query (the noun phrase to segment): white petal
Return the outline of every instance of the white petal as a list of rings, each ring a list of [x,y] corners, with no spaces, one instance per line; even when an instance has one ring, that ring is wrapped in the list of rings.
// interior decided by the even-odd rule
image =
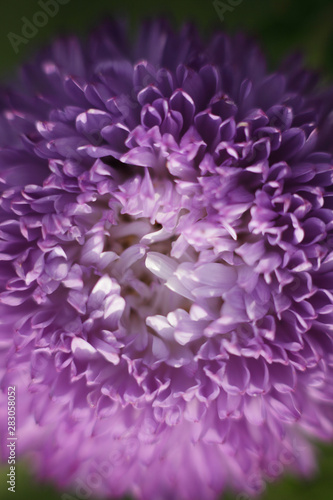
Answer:
[[[142,237],[141,242],[142,243],[146,244],[150,244],[161,241],[164,241],[172,236],[172,233],[162,228],[163,229],[149,233]]]
[[[112,295],[106,299],[105,304],[104,318],[107,319],[111,319],[116,322],[119,320],[124,310],[125,306],[125,301],[123,297],[116,295]]]
[[[171,277],[177,268],[177,263],[171,258],[157,252],[148,252],[146,259],[145,264],[148,270],[149,270],[158,277],[164,280],[168,280],[169,277]]]
[[[81,263],[85,265],[96,263],[99,259],[104,247],[104,236],[102,233],[98,233],[90,237],[83,247],[82,252],[81,259]]]
[[[193,296],[191,292],[187,289],[179,279],[179,278],[175,276],[172,276],[167,280],[166,285],[169,289],[184,297],[190,299],[188,300],[193,300]]]
[[[95,348],[89,343],[83,339],[78,337],[74,337],[71,344],[71,348],[75,358],[82,360],[86,360],[91,359],[98,357],[98,354]]]
[[[218,288],[222,291],[226,291],[230,289],[236,282],[237,278],[237,273],[234,268],[218,263],[210,263],[199,266],[194,272],[194,276],[201,284],[210,286]]]
[[[167,319],[167,318],[161,315],[157,315],[153,316],[150,316],[146,318],[146,324],[150,327],[163,338],[167,340],[173,340],[174,336],[173,334],[174,330],[174,329],[170,324]]]
[[[152,347],[152,351],[154,356],[160,360],[164,360],[168,358],[169,356],[169,350],[164,341],[159,338],[154,336],[153,338]]]
[[[110,277],[107,275],[103,275],[98,281],[94,287],[91,293],[92,296],[96,294],[96,295],[102,293],[104,296],[110,293],[112,289],[112,281]]]
[[[120,257],[119,261],[117,264],[117,269],[119,269],[121,273],[122,272],[123,272],[130,267],[136,262],[142,258],[145,255],[146,251],[144,247],[138,244],[131,246],[124,251],[123,252]]]

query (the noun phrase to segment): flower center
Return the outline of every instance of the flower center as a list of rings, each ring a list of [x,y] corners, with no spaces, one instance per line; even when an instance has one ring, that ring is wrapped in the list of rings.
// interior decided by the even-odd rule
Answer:
[[[148,218],[140,218],[136,219],[132,216],[126,215],[120,215],[118,225],[111,227],[105,245],[105,250],[114,252],[117,256],[108,269],[110,277],[116,279],[121,288],[121,295],[125,300],[125,306],[121,321],[122,325],[130,335],[137,336],[138,332],[147,340],[147,334],[157,335],[150,323],[149,317],[166,317],[170,312],[180,309],[188,312],[193,301],[175,291],[168,284],[168,278],[179,264],[179,260],[170,257],[173,244],[177,239],[177,235],[164,230],[160,224],[150,222]],[[142,347],[147,344],[144,340]]]

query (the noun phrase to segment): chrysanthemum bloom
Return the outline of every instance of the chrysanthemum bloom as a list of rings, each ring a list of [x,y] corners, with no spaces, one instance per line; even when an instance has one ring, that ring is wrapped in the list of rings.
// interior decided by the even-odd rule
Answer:
[[[331,439],[333,434],[332,326],[333,322],[333,118],[333,91],[316,90],[316,79],[293,58],[277,73],[269,74],[256,44],[241,36],[215,35],[205,46],[193,28],[187,26],[177,34],[162,22],[147,23],[132,48],[128,48],[126,30],[117,22],[95,32],[85,44],[72,37],[57,41],[24,68],[14,87],[2,94],[0,169],[1,173],[1,301],[2,457],[7,460],[7,386],[16,386],[18,429],[17,454],[30,456],[39,475],[53,480],[62,488],[73,488],[73,496],[80,499],[98,494],[116,496],[129,492],[137,499],[214,499],[226,488],[252,494],[287,468],[307,474],[314,468],[310,438]]]

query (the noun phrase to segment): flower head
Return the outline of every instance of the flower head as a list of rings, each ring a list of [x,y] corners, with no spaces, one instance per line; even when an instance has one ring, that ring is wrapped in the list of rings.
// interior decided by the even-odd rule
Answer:
[[[84,43],[75,38],[59,39],[25,67],[11,90],[1,92],[0,209],[0,332],[2,389],[15,385],[18,391],[19,452],[32,454],[38,474],[56,481],[61,487],[88,488],[92,493],[113,496],[129,492],[139,499],[214,499],[225,487],[254,494],[261,488],[263,479],[276,477],[287,467],[308,474],[314,466],[309,437],[332,440],[333,201],[332,90],[318,90],[315,77],[294,57],[276,73],[268,73],[257,45],[246,37],[215,34],[206,45],[190,25],[175,33],[163,21],[146,23],[133,46],[128,48],[126,30],[118,21],[101,28]],[[8,394],[1,394],[1,409]]]

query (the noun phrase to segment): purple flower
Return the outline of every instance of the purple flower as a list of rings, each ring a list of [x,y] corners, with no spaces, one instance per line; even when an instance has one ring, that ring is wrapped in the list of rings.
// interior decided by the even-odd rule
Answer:
[[[62,488],[72,488],[78,499],[87,494],[115,496],[128,492],[140,500],[213,499],[228,487],[252,495],[287,468],[308,475],[315,467],[310,439],[332,440],[333,433],[333,189],[333,119],[333,92],[317,86],[316,77],[303,69],[299,58],[292,58],[276,73],[268,73],[257,45],[245,37],[215,34],[205,46],[194,29],[187,25],[177,34],[161,21],[145,24],[133,46],[128,48],[126,29],[117,21],[101,28],[84,44],[76,38],[59,39],[25,67],[11,89],[1,93],[0,208],[0,306],[1,442],[3,459],[7,461],[7,386],[17,387],[18,454],[30,456],[39,477],[52,479]]]

